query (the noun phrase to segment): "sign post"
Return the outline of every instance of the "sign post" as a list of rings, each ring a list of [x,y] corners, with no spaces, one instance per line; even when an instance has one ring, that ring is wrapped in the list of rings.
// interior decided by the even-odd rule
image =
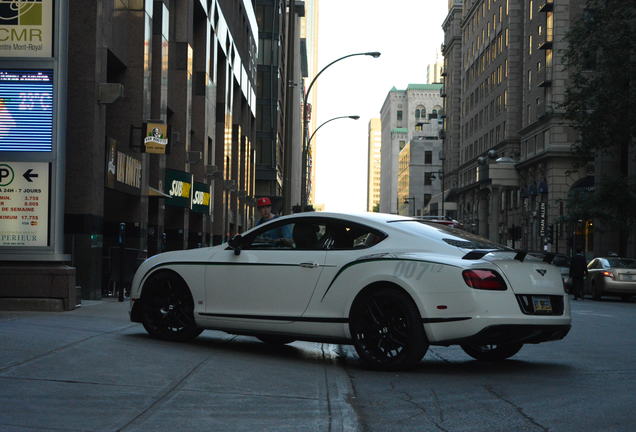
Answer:
[[[22,308],[37,309],[36,304],[43,304],[42,299],[51,301],[42,306],[48,310],[72,309],[76,305],[75,292],[75,269],[66,265],[72,258],[64,253],[63,236],[66,119],[67,77],[68,2],[48,0],[8,1],[0,0],[0,299],[13,298],[21,300]],[[38,297],[39,303],[30,304],[23,300]]]

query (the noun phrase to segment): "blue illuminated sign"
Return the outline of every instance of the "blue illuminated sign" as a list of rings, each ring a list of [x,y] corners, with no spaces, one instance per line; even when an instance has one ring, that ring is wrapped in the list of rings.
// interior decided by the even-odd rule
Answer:
[[[0,69],[0,151],[41,152],[52,150],[53,113],[53,70],[16,70]]]

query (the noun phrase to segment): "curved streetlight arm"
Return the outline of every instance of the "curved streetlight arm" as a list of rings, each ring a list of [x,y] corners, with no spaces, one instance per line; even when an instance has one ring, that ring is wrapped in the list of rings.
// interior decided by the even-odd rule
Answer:
[[[349,57],[364,55],[370,56],[376,58],[380,56],[381,52],[362,52],[360,53],[355,53],[343,56],[331,62],[321,69],[312,80],[303,96],[302,116],[303,128],[302,156],[301,167],[302,172],[301,185],[301,206],[303,209],[306,207],[308,199],[308,165],[307,167],[308,157],[309,134],[308,130],[309,120],[307,114],[307,103],[309,94],[318,77],[328,68],[334,64]]]
[[[360,117],[356,115],[351,115],[353,116],[341,116],[333,118],[330,119],[324,122],[316,128],[309,138],[307,144],[308,146],[309,144],[316,133],[321,127],[332,121],[339,119],[347,118],[355,120],[358,120]]]
[[[318,77],[328,68],[334,64],[344,59],[354,56],[366,55],[371,56],[375,58],[379,57],[382,54],[379,52],[363,52],[361,53],[355,53],[344,56],[337,59],[328,64],[320,70],[312,80],[309,85],[307,90],[305,93],[303,103],[304,101],[303,107],[305,107],[307,102],[309,93]]]

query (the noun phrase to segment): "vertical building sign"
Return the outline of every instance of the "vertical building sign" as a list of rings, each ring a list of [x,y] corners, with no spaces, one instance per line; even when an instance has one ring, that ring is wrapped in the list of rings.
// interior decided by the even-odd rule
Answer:
[[[0,0],[0,57],[51,57],[53,49],[53,39],[54,35],[52,23],[53,13],[53,0]]]
[[[49,162],[0,162],[0,246],[49,246],[49,238],[48,223],[49,217]]]
[[[49,0],[0,0],[0,259],[7,261],[21,260],[26,261],[33,257],[50,262],[68,259],[63,247],[64,175],[66,115],[67,49],[66,43],[68,10],[68,2]]]
[[[539,233],[542,238],[546,237],[546,222],[547,218],[546,209],[546,203],[544,202],[540,202],[539,205]]]

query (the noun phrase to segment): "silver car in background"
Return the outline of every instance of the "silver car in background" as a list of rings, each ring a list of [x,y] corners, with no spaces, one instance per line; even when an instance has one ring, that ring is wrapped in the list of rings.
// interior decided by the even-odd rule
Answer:
[[[599,299],[604,295],[620,296],[624,301],[629,300],[631,296],[636,295],[636,259],[631,258],[609,257],[598,257],[591,260],[588,264],[588,276],[585,288],[585,292],[591,295],[595,299]]]

